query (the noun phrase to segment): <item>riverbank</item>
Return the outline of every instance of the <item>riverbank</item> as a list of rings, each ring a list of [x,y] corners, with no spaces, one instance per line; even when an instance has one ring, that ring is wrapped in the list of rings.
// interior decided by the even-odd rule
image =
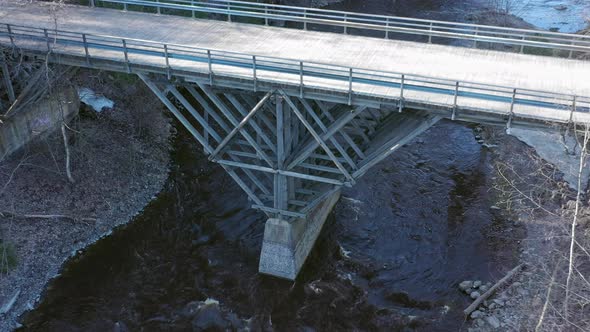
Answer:
[[[97,113],[88,107],[82,110],[80,116],[69,124],[69,134],[72,173],[75,183],[70,183],[65,174],[65,155],[61,132],[56,132],[41,140],[37,141],[0,163],[0,235],[3,245],[10,248],[16,259],[16,264],[0,274],[0,307],[15,301],[0,318],[0,331],[9,331],[16,327],[16,318],[26,311],[35,307],[46,284],[59,273],[63,263],[82,249],[111,233],[114,228],[131,220],[159,193],[167,178],[168,171],[171,127],[169,119],[163,114],[160,104],[141,82],[132,76],[80,70],[73,82],[75,86],[90,88],[114,100],[116,107]]]

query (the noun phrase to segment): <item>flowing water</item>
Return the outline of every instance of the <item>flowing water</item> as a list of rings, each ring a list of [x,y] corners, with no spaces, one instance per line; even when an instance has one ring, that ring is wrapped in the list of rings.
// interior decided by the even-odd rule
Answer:
[[[39,307],[25,316],[25,330],[91,331],[122,330],[192,330],[194,323],[190,308],[198,301],[216,298],[225,312],[232,311],[240,320],[248,319],[254,330],[375,330],[413,329],[427,331],[457,331],[463,328],[462,311],[471,301],[457,290],[457,284],[465,279],[496,280],[516,259],[523,230],[517,228],[506,235],[513,223],[495,214],[490,190],[492,169],[490,152],[477,143],[472,128],[455,122],[442,121],[373,169],[352,188],[344,189],[342,197],[327,222],[296,283],[257,275],[257,268],[265,218],[262,214],[248,208],[246,197],[221,168],[207,162],[197,145],[181,127],[174,145],[172,172],[166,188],[133,223],[119,229],[67,263],[61,275],[48,288]],[[344,5],[360,11],[382,10],[366,6],[371,3],[383,5],[383,1],[348,1]]]

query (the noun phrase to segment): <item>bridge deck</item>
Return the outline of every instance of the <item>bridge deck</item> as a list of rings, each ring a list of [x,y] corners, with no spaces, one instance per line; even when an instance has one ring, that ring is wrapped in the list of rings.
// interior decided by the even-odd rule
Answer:
[[[132,38],[244,53],[345,66],[422,75],[462,81],[467,81],[584,96],[590,96],[590,62],[448,46],[327,33],[208,20],[193,19],[181,17],[75,6],[64,6],[58,13],[58,29],[77,32]],[[49,13],[47,3],[29,3],[22,5],[4,2],[0,10],[0,22],[46,28],[56,28]],[[470,100],[477,107],[505,110],[506,106],[488,102]],[[520,106],[517,111],[532,114],[539,112],[532,107]],[[296,78],[274,73],[275,78],[288,81]],[[400,94],[389,88],[383,88],[380,94]],[[413,97],[429,101],[429,96],[419,96],[417,91]],[[561,112],[556,118],[568,117],[567,112]],[[186,62],[185,65],[200,66]],[[451,96],[438,98],[453,99]],[[448,104],[450,100],[441,100]]]

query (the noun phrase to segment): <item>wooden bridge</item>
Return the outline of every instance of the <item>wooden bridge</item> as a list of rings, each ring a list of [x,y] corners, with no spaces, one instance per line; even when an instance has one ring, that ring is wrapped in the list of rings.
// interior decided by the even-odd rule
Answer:
[[[519,126],[543,130],[590,124],[590,62],[575,59],[590,52],[590,37],[559,33],[373,15],[236,1],[160,0],[91,0],[88,6],[68,5],[58,8],[56,15],[49,15],[50,3],[3,3],[0,9],[0,44],[6,52],[20,51],[44,57],[55,63],[137,74],[202,145],[212,161],[219,163],[246,193],[254,206],[268,215],[260,263],[261,272],[291,279],[296,277],[342,187],[350,186],[373,166],[442,118],[514,127]],[[10,92],[11,86],[7,67],[3,64],[4,87]]]

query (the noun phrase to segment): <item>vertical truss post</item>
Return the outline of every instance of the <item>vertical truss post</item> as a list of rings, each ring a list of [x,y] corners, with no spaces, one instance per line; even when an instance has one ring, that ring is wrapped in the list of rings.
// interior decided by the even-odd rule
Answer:
[[[401,113],[403,109],[404,93],[405,76],[403,73],[401,76],[400,90],[399,107],[398,112]]]
[[[455,120],[457,108],[458,107],[457,103],[459,88],[460,81],[457,81],[455,86],[454,101],[453,110],[451,120]]]
[[[277,94],[275,97],[276,109],[277,144],[277,168],[281,171],[285,169],[285,122],[283,97]],[[288,206],[288,192],[286,176],[278,172],[274,174],[274,208],[281,210],[287,210]]]

